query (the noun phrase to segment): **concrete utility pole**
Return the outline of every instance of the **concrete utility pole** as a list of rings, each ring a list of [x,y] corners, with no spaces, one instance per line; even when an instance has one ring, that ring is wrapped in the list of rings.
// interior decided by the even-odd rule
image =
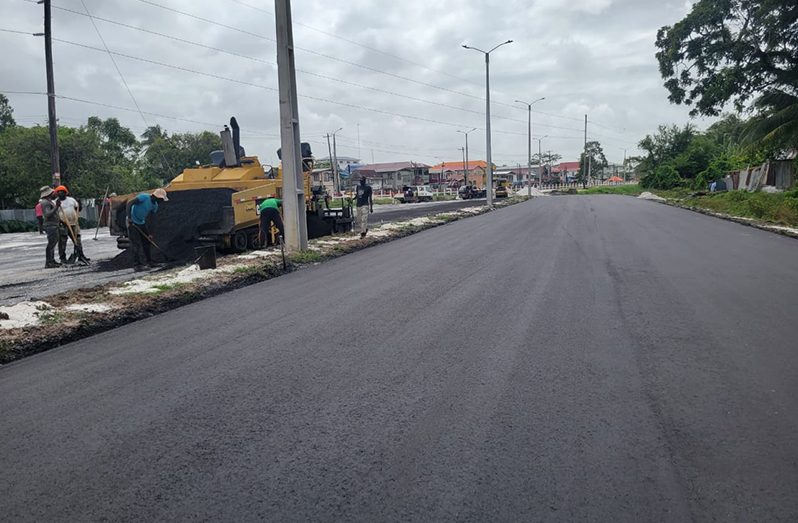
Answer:
[[[531,186],[532,146],[532,139],[531,116],[531,106],[537,102],[545,99],[545,97],[542,97],[532,102],[525,102],[520,100],[516,100],[517,103],[521,103],[527,106],[528,110],[528,171],[527,175],[528,183],[528,197],[531,197]]]
[[[299,123],[292,26],[290,0],[275,0],[275,9],[278,75],[283,182],[283,200],[286,243],[289,250],[307,250],[308,240]]]
[[[54,79],[52,58],[51,31],[51,0],[41,0],[37,3],[44,3],[44,31],[46,70],[48,102],[48,123],[50,139],[50,150],[52,177],[52,182],[53,186],[60,185],[61,181],[59,145],[58,142]]]
[[[467,170],[467,166],[465,148],[460,146],[459,150],[461,150],[463,159],[463,168],[464,176],[467,182],[467,173],[466,175]]]
[[[333,141],[333,160],[335,177],[337,188],[337,190],[340,194],[341,190],[341,184],[339,168],[337,161],[336,133],[343,129],[341,127],[332,133]]]
[[[543,165],[542,150],[541,144],[543,139],[549,137],[546,135],[538,139],[537,139],[539,147],[539,159],[538,163],[539,171],[539,184],[541,191],[543,184],[543,179],[542,177],[543,173],[542,169]],[[530,194],[531,196],[531,189]]]
[[[583,174],[583,188],[587,188],[587,175],[588,177],[587,168],[587,164],[588,160],[587,153],[587,132],[588,120],[588,116],[586,113],[585,117],[584,132],[584,158],[582,167],[584,171]]]
[[[468,134],[476,130],[476,128],[473,128],[468,131],[462,131],[458,130],[457,132],[464,134],[465,138],[465,160],[463,170],[464,168],[464,186],[468,186],[468,169],[469,171],[468,163],[469,159],[468,154]]]
[[[486,144],[487,166],[487,186],[486,190],[487,200],[487,205],[492,208],[493,202],[493,174],[491,148],[490,104],[489,57],[491,52],[506,44],[512,43],[512,40],[509,40],[497,45],[488,51],[484,51],[474,47],[463,45],[464,48],[477,51],[483,53],[485,57],[486,77]]]
[[[327,132],[326,136],[328,148],[328,155],[330,167],[330,174],[332,178],[333,187],[336,188],[335,184],[336,184],[333,168],[333,157],[330,139],[330,134]]]
[[[627,149],[624,149],[624,155],[623,159],[622,168],[624,176],[624,182],[628,181],[627,180],[627,177],[626,160]]]

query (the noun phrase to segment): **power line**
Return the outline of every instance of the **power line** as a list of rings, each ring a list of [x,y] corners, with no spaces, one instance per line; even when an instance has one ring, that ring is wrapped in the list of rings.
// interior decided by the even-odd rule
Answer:
[[[425,86],[451,93],[479,100],[484,101],[482,97],[432,84],[379,69],[320,52],[310,49],[294,46],[294,49],[318,56],[373,72]],[[253,36],[257,38],[272,42],[276,42],[274,39],[257,34],[244,29],[225,24],[176,9],[159,4],[150,0],[136,0],[142,3],[163,9],[211,24]],[[511,104],[506,104],[499,102],[494,103],[516,108]]]
[[[24,31],[9,29],[4,28],[0,28],[0,32],[4,32],[11,33],[19,34],[28,35],[28,36],[33,35],[33,32]]]
[[[229,51],[225,49],[211,46],[183,38],[135,26],[121,22],[101,17],[91,15],[60,6],[52,6],[59,10],[101,21],[134,30],[158,36],[194,46],[269,65],[276,65],[276,62],[267,60],[252,56]],[[330,81],[411,100],[475,114],[482,115],[484,112],[417,97],[349,81],[303,69],[297,68],[298,72]],[[495,114],[495,118],[524,123],[522,120]],[[539,125],[543,126],[557,128],[556,126]]]
[[[217,74],[198,71],[185,67],[113,51],[107,51],[115,55],[142,62],[182,71],[252,87],[277,92],[276,88],[242,80],[235,79]],[[350,108],[409,119],[461,128],[467,124],[442,121],[413,115],[404,114],[366,106],[354,104],[308,95],[299,95],[302,98],[327,103]],[[105,52],[104,50],[93,46],[63,39],[53,38],[54,41],[101,52]],[[507,134],[526,135],[523,133],[496,130],[495,132]]]

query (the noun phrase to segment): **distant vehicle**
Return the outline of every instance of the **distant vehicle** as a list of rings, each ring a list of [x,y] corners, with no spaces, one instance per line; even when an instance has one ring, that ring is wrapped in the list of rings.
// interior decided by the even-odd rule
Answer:
[[[402,192],[394,196],[394,199],[401,203],[430,202],[434,200],[434,196],[429,186],[423,185],[421,186],[407,186],[403,188]]]
[[[495,194],[496,198],[507,198],[509,195],[509,182],[505,180],[502,180],[497,183]]]
[[[466,186],[459,187],[458,193],[459,197],[464,200],[470,199],[485,198],[486,196],[486,190],[482,189],[478,189],[471,185]]]

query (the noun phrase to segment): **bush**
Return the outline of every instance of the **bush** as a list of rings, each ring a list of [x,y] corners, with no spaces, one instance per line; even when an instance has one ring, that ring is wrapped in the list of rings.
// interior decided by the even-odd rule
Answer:
[[[38,226],[36,223],[17,220],[9,220],[7,221],[0,221],[0,233],[12,233],[36,231],[38,230]]]

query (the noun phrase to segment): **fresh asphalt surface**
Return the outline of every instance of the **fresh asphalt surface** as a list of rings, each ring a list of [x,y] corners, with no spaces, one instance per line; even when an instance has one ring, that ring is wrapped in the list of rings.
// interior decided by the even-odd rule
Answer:
[[[116,237],[110,235],[107,228],[101,228],[95,242],[95,229],[83,230],[84,252],[94,263],[89,266],[68,266],[57,269],[44,269],[46,237],[35,232],[7,234],[0,234],[0,306],[11,305],[24,301],[42,299],[55,294],[72,290],[133,279],[141,274],[134,271],[132,266],[114,270],[99,270],[98,262],[111,259],[121,253],[116,244]],[[399,221],[462,208],[485,205],[485,199],[477,200],[461,200],[412,204],[401,204],[377,205],[371,219],[372,223]],[[67,253],[72,254],[72,244],[68,242]]]
[[[0,368],[0,487],[3,520],[339,520],[594,521],[795,521],[798,517],[798,327],[795,316],[798,287],[798,241],[649,201],[610,196],[542,198],[437,228],[247,288],[209,299]]]

